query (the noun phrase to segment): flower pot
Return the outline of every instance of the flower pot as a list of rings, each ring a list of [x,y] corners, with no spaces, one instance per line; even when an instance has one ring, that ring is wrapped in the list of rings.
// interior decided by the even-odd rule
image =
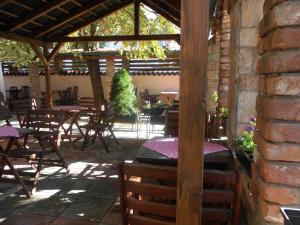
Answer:
[[[244,150],[240,149],[236,149],[236,155],[239,160],[241,164],[246,170],[249,173],[247,174],[251,174],[251,166],[253,161],[253,157],[245,152]]]

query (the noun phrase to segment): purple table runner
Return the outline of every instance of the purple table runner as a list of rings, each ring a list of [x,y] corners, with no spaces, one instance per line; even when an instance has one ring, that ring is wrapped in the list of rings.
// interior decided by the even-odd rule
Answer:
[[[177,159],[178,157],[178,138],[158,138],[160,139],[156,139],[150,140],[144,143],[143,146],[159,153],[173,159]],[[224,146],[217,144],[208,142],[204,142],[204,154],[209,154],[223,151],[230,150]]]
[[[0,127],[0,138],[15,137],[19,137],[19,132],[16,128],[7,126],[3,126],[5,127]]]

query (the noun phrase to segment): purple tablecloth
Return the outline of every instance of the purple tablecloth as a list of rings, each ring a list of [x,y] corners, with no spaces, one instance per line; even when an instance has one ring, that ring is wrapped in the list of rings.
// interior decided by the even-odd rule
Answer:
[[[157,152],[170,158],[177,159],[178,157],[178,138],[158,138],[160,139],[156,139],[150,140],[144,143],[143,146]],[[223,151],[230,150],[224,146],[217,144],[208,142],[204,142],[204,154],[209,154]]]
[[[5,127],[0,127],[0,138],[15,137],[19,137],[19,132],[16,128],[12,127],[4,126]]]

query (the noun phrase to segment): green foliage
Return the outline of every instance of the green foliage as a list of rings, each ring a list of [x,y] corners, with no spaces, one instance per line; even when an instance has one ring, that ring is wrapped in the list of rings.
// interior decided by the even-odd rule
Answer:
[[[220,108],[220,115],[221,117],[224,121],[227,120],[228,116],[228,108]]]
[[[250,155],[253,155],[253,153],[256,147],[256,145],[253,140],[254,132],[256,129],[256,119],[254,116],[250,118],[250,120],[249,125],[245,127],[245,130],[241,136],[233,138],[233,145],[243,150]]]
[[[247,154],[252,155],[253,155],[254,149],[255,151],[256,146],[253,140],[253,132],[247,132],[245,131],[241,136],[233,138],[233,142],[234,146],[238,147],[246,152]]]
[[[130,35],[134,34],[134,9],[133,4],[120,10],[115,12],[109,16],[102,19],[91,25],[73,33],[71,36],[83,36],[94,35],[98,36],[113,35]],[[144,35],[153,34],[164,34],[168,33],[170,34],[179,33],[179,28],[161,16],[152,11],[141,3],[140,14],[140,34]],[[165,51],[169,49],[163,46],[157,41],[141,41],[137,42],[133,41],[122,42],[123,46],[120,53],[125,53],[130,58],[148,58],[152,56],[160,58],[166,58]],[[65,51],[74,50],[82,48],[84,44],[78,43],[71,43],[66,46]],[[93,50],[97,48],[101,48],[106,45],[102,42],[94,42],[89,44],[88,49]],[[118,45],[118,42],[114,43]],[[85,49],[87,49],[85,45]]]
[[[133,115],[137,114],[137,100],[132,83],[132,79],[128,72],[124,69],[122,69],[116,73],[113,78],[112,82],[112,86],[110,96],[110,100],[116,103],[116,110],[119,115]]]
[[[212,96],[212,100],[214,104],[217,104],[219,98],[218,93],[219,92],[213,92]]]
[[[16,66],[28,66],[28,65],[37,61],[35,55],[31,49],[29,45],[22,43],[13,41],[9,41],[4,39],[0,39],[0,61],[11,60],[15,62]]]

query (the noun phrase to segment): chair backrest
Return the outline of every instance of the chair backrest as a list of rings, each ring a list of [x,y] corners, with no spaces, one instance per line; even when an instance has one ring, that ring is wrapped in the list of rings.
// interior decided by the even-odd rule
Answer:
[[[15,99],[13,102],[13,108],[17,115],[18,120],[21,127],[25,126],[26,125],[26,121],[28,114],[30,110],[35,110],[36,108],[35,102],[33,99],[29,98],[25,98],[23,99]],[[25,118],[22,118],[23,117]]]
[[[166,110],[165,127],[165,136],[171,136],[178,137],[179,118],[179,112],[177,111],[168,110],[167,112]]]
[[[122,225],[140,225],[144,224],[155,225],[157,224],[162,225],[175,225],[176,217],[176,205],[175,203],[177,194],[176,187],[177,172],[175,167],[166,167],[162,168],[157,166],[138,164],[125,164],[119,166],[120,197]]]
[[[28,114],[27,125],[28,128],[32,128],[41,131],[39,130],[46,131],[56,131],[60,132],[62,131],[62,127],[64,123],[68,118],[68,116],[66,112],[47,109],[48,110],[30,110]]]
[[[11,86],[9,92],[11,101],[13,99],[19,98],[18,97],[18,90],[17,86]]]
[[[146,164],[120,164],[119,169],[120,193],[120,199],[122,219],[122,225],[138,225],[145,224],[154,225],[158,224],[165,225],[174,225],[176,220],[177,174],[177,167],[158,166]],[[232,171],[209,170],[205,170],[203,184],[202,225],[227,225],[230,220],[232,225],[239,225],[239,217],[241,193],[242,183],[241,176]]]
[[[21,96],[19,96],[23,99],[30,98],[30,87],[28,86],[22,86],[21,89]]]
[[[89,108],[96,108],[96,102],[95,98],[89,97],[80,97],[78,103],[81,106]]]
[[[77,104],[78,102],[78,86],[73,86],[72,95],[72,102],[73,104]]]

